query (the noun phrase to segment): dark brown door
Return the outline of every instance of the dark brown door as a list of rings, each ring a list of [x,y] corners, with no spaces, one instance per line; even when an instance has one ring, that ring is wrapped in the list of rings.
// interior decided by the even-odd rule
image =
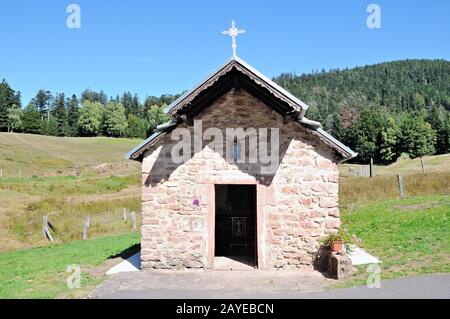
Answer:
[[[251,264],[255,266],[256,258],[256,185],[215,185],[216,199],[216,214],[215,237],[215,256],[224,256],[241,260]]]

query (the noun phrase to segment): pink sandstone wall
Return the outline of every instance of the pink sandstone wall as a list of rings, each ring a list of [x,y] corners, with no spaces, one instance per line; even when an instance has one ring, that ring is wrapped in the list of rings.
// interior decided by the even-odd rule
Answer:
[[[143,268],[200,268],[213,266],[214,184],[257,184],[258,210],[258,263],[260,268],[293,268],[303,265],[311,265],[318,248],[318,241],[324,234],[337,231],[340,223],[338,204],[338,180],[337,157],[334,150],[309,133],[300,124],[290,121],[285,125],[281,116],[244,90],[233,90],[223,96],[196,118],[203,121],[203,130],[209,127],[217,127],[223,130],[228,127],[279,128],[281,155],[279,167],[273,176],[260,176],[259,164],[239,164],[229,163],[215,152],[206,147],[185,164],[179,165],[171,162],[171,147],[178,141],[171,141],[170,134],[144,154],[142,166],[142,229],[141,256]],[[193,205],[193,199],[199,199],[200,206]]]

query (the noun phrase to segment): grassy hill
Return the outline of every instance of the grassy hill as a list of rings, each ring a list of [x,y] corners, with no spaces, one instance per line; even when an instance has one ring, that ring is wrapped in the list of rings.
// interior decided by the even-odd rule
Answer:
[[[417,174],[422,173],[422,168],[420,158],[413,159],[400,159],[396,162],[389,165],[374,165],[373,170],[373,176],[392,175],[400,175]],[[442,154],[444,155],[423,156],[424,170],[427,173],[435,173],[449,171],[450,169],[450,154]],[[340,175],[346,177],[354,175],[357,171],[363,171],[364,168],[368,169],[368,165],[352,164],[343,163],[339,167],[340,171]]]
[[[125,159],[127,152],[142,141],[135,139],[119,139],[102,137],[86,138],[57,137],[25,134],[0,133],[0,166],[3,170],[3,177],[19,177],[21,171],[22,177],[42,176],[90,175],[94,174],[106,175],[116,172],[120,175],[132,174],[139,171],[139,164]]]

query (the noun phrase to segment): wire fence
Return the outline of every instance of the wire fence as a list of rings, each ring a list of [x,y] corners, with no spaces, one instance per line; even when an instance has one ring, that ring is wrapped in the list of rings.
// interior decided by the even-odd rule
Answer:
[[[41,232],[43,237],[52,242],[66,238],[70,238],[71,240],[78,239],[86,240],[90,239],[92,234],[98,234],[96,230],[92,231],[92,226],[97,224],[97,229],[103,227],[111,226],[111,224],[117,225],[118,223],[122,224],[120,228],[123,231],[137,232],[140,225],[139,220],[140,222],[141,212],[129,211],[125,207],[121,213],[114,216],[110,216],[107,221],[101,214],[90,215],[92,214],[86,214],[86,216],[80,220],[76,221],[71,218],[71,223],[73,227],[68,231],[62,220],[57,218],[57,214],[51,213],[42,216],[42,225]],[[72,234],[68,234],[68,232],[72,233],[74,232],[80,234],[74,238],[72,238]],[[78,224],[78,231],[75,229]]]

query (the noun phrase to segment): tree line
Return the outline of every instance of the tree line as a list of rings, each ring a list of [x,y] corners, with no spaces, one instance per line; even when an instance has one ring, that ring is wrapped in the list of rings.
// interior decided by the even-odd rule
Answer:
[[[178,96],[164,95],[158,97],[153,96],[147,97],[142,104],[137,95],[127,92],[115,97],[109,97],[102,91],[96,92],[86,88],[78,98],[75,94],[67,98],[63,92],[54,94],[41,88],[32,100],[26,106],[22,108],[20,92],[14,91],[4,79],[0,85],[0,131],[15,132],[56,136],[87,137],[99,136],[137,138],[145,138],[155,130],[157,125],[163,123],[169,119],[164,113],[163,109]]]
[[[426,155],[450,153],[450,62],[443,60],[404,60],[342,70],[315,71],[307,75],[283,74],[273,80],[310,105],[306,114],[308,118],[321,122],[325,130],[349,146],[360,155],[353,161],[367,163],[372,157],[375,163],[389,164],[405,153],[412,158]]]
[[[403,154],[414,157],[432,154],[450,153],[450,62],[443,60],[405,60],[343,70],[315,71],[307,75],[283,74],[273,80],[310,105],[306,115],[311,119],[321,122],[324,129],[359,153],[356,162],[367,163],[372,157],[376,163],[390,164]],[[74,95],[67,97],[62,93],[53,94],[41,88],[29,104],[22,108],[20,93],[11,88],[4,79],[0,84],[0,131],[19,132],[59,136],[100,136],[139,138],[146,138],[161,124],[169,119],[162,110],[178,96],[164,95],[159,97],[149,96],[141,103],[137,95],[127,92],[114,98],[108,97],[103,91],[97,92],[87,89],[78,97]]]

